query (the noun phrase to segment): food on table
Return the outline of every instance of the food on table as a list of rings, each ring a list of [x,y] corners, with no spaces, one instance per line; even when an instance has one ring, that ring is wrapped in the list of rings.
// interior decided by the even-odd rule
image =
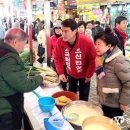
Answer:
[[[61,96],[57,98],[56,99],[56,105],[62,105],[63,106],[71,102],[72,100],[69,98],[65,96]]]
[[[120,126],[113,120],[112,119],[105,116],[92,116],[88,118],[87,118],[83,121],[82,128],[82,130],[121,130]]]
[[[52,84],[53,82],[46,80],[44,80],[44,83],[47,84]]]
[[[60,81],[59,80],[57,73],[55,71],[48,67],[43,68],[45,67],[39,67],[29,66],[25,66],[25,71],[27,74],[29,78],[31,78],[40,74],[43,73],[46,75],[46,79],[44,79],[48,81],[46,81],[48,84],[49,81],[53,83]],[[46,69],[48,68],[48,70]]]
[[[44,84],[44,86],[49,87],[54,87],[58,85],[59,85],[60,81],[58,76],[56,72],[52,69],[49,67],[39,67],[29,66],[25,66],[25,71],[27,74],[28,78],[32,78],[31,79],[35,76],[42,74],[45,75]]]
[[[44,84],[52,84],[60,82],[59,81],[58,77],[56,78],[52,80],[51,80],[47,78],[44,80]]]
[[[87,125],[86,125],[84,129],[82,130],[115,130],[112,128],[112,124],[111,126],[108,124],[102,124],[96,123],[92,123]]]
[[[85,118],[95,115],[101,115],[98,111],[93,108],[86,106],[88,105],[80,104],[75,104],[77,105],[72,105],[67,108],[64,112],[64,116],[70,118],[68,117],[72,118],[69,116],[73,113],[76,113],[79,117],[77,120],[73,121],[70,122],[79,126],[81,126]]]
[[[57,76],[55,77],[51,76],[53,77],[49,76],[46,75],[46,76],[45,80],[49,81],[53,83],[58,82],[58,77]]]
[[[44,80],[44,85],[48,87],[53,87],[58,85],[59,84],[59,80],[58,76],[53,77],[55,76],[51,75],[53,76],[48,75],[50,76],[46,75],[45,79]]]

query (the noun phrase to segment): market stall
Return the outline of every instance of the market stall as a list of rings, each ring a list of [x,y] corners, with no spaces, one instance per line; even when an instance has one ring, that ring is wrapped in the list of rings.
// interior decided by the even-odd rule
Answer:
[[[97,20],[100,21],[103,13],[101,9],[100,10],[100,5],[98,3],[95,3],[91,4],[78,4],[77,6],[78,14],[83,17],[81,18],[85,21],[93,20]]]
[[[38,103],[38,99],[33,92],[28,92],[30,93],[26,93],[24,94],[25,100],[24,107],[25,111],[28,116],[32,126],[34,130],[45,130],[44,119],[48,117],[50,117],[49,113],[46,113],[42,112],[40,108],[39,107]],[[61,90],[57,85],[57,87],[51,88],[44,88],[38,87],[35,91],[41,95],[42,96],[50,96],[54,93],[58,91],[62,91]],[[64,119],[64,123],[61,130],[74,130],[70,124],[65,120]],[[61,113],[56,106],[55,106],[51,113],[53,113],[51,114],[59,117],[59,118],[63,118]]]

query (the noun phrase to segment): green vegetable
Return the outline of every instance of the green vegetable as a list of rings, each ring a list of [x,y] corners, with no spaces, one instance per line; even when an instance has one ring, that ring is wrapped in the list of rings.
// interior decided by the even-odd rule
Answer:
[[[30,62],[30,53],[28,49],[24,49],[24,50],[20,55],[21,58],[24,63],[26,64]]]

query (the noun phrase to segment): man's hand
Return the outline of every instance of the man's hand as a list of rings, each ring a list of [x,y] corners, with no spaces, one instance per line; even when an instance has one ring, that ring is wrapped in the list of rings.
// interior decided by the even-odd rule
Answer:
[[[67,82],[67,80],[64,74],[60,74],[62,75],[59,75],[59,79],[64,82]]]
[[[128,110],[128,106],[126,105],[120,104],[120,109],[124,111],[127,111]]]
[[[89,82],[91,78],[86,78],[85,81],[85,83],[88,83]]]

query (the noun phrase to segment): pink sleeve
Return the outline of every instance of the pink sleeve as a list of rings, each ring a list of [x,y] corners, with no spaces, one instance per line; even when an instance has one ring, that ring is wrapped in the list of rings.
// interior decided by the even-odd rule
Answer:
[[[59,38],[58,40],[54,50],[54,61],[57,73],[60,75],[60,74],[64,74],[64,71],[63,64],[64,66],[63,62],[64,64],[63,59],[62,51],[63,51],[61,48],[61,43],[59,42],[61,42]]]

